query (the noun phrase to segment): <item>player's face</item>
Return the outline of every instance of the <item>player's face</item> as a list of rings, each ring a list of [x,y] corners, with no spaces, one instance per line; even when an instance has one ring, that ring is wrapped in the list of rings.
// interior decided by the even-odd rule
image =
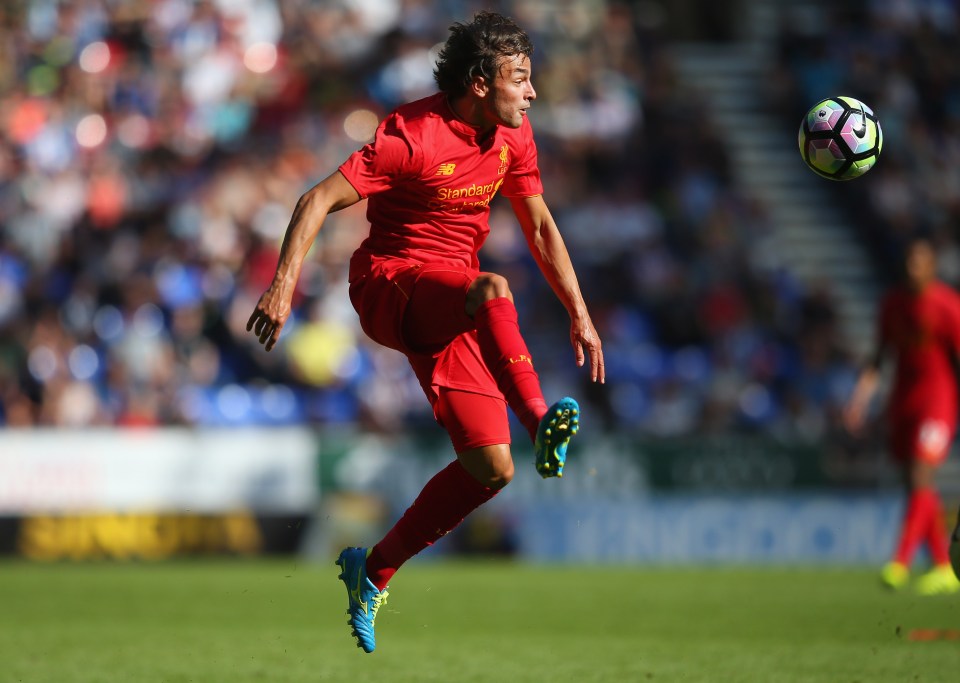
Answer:
[[[523,119],[536,96],[531,79],[531,66],[529,58],[523,54],[503,57],[498,72],[491,84],[485,99],[484,113],[490,124],[518,128],[522,125]]]
[[[923,287],[934,279],[936,275],[936,258],[932,246],[928,243],[921,240],[911,245],[907,253],[905,262],[907,278],[911,287],[919,289]]]

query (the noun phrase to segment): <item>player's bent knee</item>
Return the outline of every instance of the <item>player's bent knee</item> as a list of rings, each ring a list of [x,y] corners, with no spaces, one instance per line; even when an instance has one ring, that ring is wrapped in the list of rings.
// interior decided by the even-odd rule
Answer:
[[[918,459],[913,462],[909,468],[908,477],[908,487],[912,490],[919,490],[933,487],[935,480],[937,465],[923,460]]]
[[[494,471],[488,485],[491,488],[499,489],[508,485],[512,480],[514,476],[514,465],[511,457],[508,459]]]
[[[468,311],[474,310],[486,301],[498,298],[506,298],[513,302],[513,298],[507,279],[502,276],[492,273],[481,273],[470,286],[467,293],[467,303]]]
[[[514,475],[514,465],[508,445],[500,444],[499,445],[487,446],[458,453],[458,458],[466,471],[485,486],[494,489],[501,489],[511,482]]]

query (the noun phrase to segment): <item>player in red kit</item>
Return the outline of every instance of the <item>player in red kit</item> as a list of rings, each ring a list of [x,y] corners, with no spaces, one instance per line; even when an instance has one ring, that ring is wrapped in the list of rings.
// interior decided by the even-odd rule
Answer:
[[[568,442],[579,426],[579,407],[571,397],[547,407],[531,357],[519,329],[517,313],[507,279],[481,269],[477,254],[488,234],[489,203],[498,192],[509,200],[537,264],[570,316],[570,337],[578,366],[588,362],[592,381],[605,381],[601,343],[582,296],[566,247],[544,200],[532,130],[525,113],[537,97],[531,81],[532,45],[527,35],[507,17],[482,11],[467,24],[455,23],[436,63],[437,94],[399,107],[382,121],[372,142],[349,157],[339,169],[302,196],[288,226],[274,280],[259,301],[247,325],[270,351],[291,311],[291,301],[303,261],[327,214],[366,199],[370,233],[350,259],[349,294],[367,336],[405,354],[432,406],[436,419],[449,433],[457,458],[431,479],[391,530],[373,548],[346,548],[337,560],[348,594],[349,622],[360,648],[369,653],[375,648],[374,621],[391,577],[404,562],[457,526],[470,512],[495,496],[514,476],[507,407],[515,413],[533,441],[536,468],[542,476],[562,476]]]
[[[910,242],[905,254],[905,283],[886,294],[880,309],[877,352],[873,361],[861,374],[845,413],[846,426],[854,433],[861,428],[867,408],[877,389],[881,361],[888,352],[896,357],[896,371],[888,408],[889,440],[892,453],[903,468],[908,497],[900,536],[893,559],[882,569],[881,580],[890,587],[899,588],[908,583],[910,566],[919,544],[927,543],[934,566],[917,580],[917,592],[928,595],[958,591],[960,584],[951,569],[941,500],[934,484],[935,473],[947,457],[955,434],[958,408],[958,389],[955,369],[960,347],[960,295],[936,278],[936,259],[931,243],[921,238]]]

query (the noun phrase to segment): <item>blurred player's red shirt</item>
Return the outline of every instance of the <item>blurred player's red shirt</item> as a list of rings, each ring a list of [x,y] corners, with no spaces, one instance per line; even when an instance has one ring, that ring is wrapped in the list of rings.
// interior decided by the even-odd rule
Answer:
[[[374,141],[353,154],[339,168],[363,199],[369,197],[367,215],[372,231],[351,259],[351,281],[384,259],[419,263],[450,263],[476,270],[479,266],[477,254],[488,234],[489,203],[498,191],[506,197],[534,196],[543,193],[531,126],[526,119],[518,130],[500,126],[484,134],[456,117],[442,92],[399,107],[380,123]]]
[[[895,352],[897,360],[895,380],[890,399],[890,417],[895,421],[933,418],[942,420],[952,427],[956,423],[958,406],[957,383],[952,358],[960,349],[960,295],[943,283],[933,282],[917,294],[903,287],[892,290],[883,300],[880,316],[880,334],[883,344]]]

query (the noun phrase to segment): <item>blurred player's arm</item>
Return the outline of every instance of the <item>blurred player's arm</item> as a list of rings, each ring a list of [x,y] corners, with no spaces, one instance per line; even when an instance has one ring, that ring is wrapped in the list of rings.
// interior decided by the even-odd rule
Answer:
[[[582,366],[588,356],[590,363],[591,380],[603,383],[605,379],[604,363],[601,342],[587,309],[568,252],[555,222],[542,196],[510,198],[512,207],[519,221],[531,252],[544,276],[570,316],[571,320],[570,335],[578,366]]]
[[[328,214],[348,207],[361,200],[358,192],[338,170],[320,182],[301,196],[294,210],[283,240],[277,267],[272,283],[260,298],[245,328],[254,332],[267,351],[271,350],[278,340],[281,331],[291,312],[292,299],[304,260],[319,232]]]
[[[880,379],[880,370],[884,354],[884,350],[881,346],[874,355],[870,362],[866,364],[860,373],[850,397],[844,409],[843,418],[844,425],[851,434],[858,434],[863,427],[870,404],[874,397],[878,388]]]

